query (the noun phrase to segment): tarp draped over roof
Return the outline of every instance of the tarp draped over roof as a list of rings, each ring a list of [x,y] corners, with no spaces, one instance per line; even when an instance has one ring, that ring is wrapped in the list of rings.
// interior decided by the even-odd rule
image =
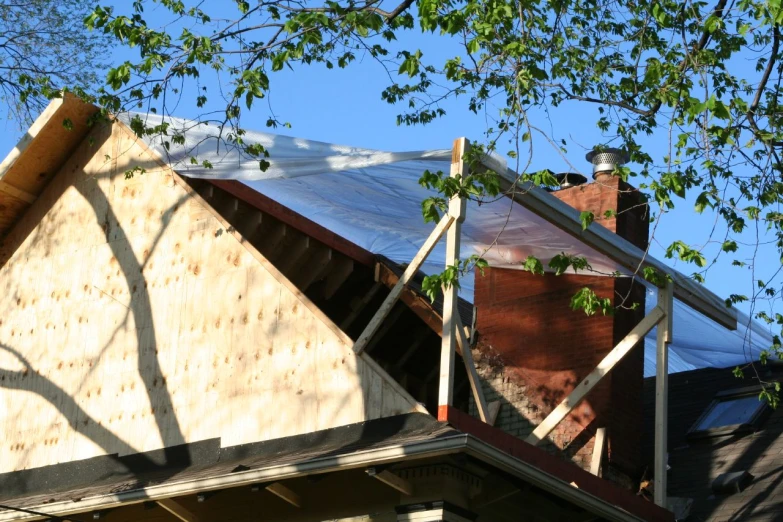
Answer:
[[[422,200],[433,194],[417,182],[424,170],[449,172],[451,150],[440,150],[393,153],[343,146],[252,131],[243,136],[245,143],[260,143],[270,152],[269,167],[262,172],[258,160],[242,152],[239,147],[218,138],[217,126],[167,118],[171,129],[186,129],[184,145],[171,144],[167,151],[160,137],[147,138],[147,144],[169,160],[175,171],[190,177],[240,180],[258,191],[368,250],[385,256],[398,263],[408,263],[434,227],[424,222],[420,210]],[[482,202],[470,201],[462,233],[462,257],[479,253],[494,267],[518,268],[530,254],[545,263],[561,252],[585,256],[596,273],[628,272],[615,262],[508,198],[502,197],[495,200]],[[757,359],[759,351],[771,345],[770,333],[740,312],[736,331],[730,331],[675,300],[674,337],[670,352],[670,373],[706,367],[725,367]],[[438,273],[444,268],[445,242],[441,241],[421,269],[426,273]],[[645,341],[645,375],[655,375],[655,330]],[[462,279],[461,296],[471,301],[473,297],[473,277]],[[144,115],[149,126],[160,123],[160,116]],[[648,310],[656,305],[655,293],[650,291],[647,300]],[[191,157],[199,158],[197,164],[191,163]],[[202,166],[205,159],[213,168]]]

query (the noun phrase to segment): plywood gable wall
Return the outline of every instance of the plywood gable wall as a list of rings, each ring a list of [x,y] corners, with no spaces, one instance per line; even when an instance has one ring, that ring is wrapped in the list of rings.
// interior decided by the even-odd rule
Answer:
[[[218,437],[224,446],[288,436],[416,410],[416,403],[367,356],[355,357],[351,341],[217,215],[176,175],[167,169],[120,124],[96,130],[81,144],[5,242],[9,261],[0,268],[0,424],[3,434],[0,450],[0,473],[109,454],[129,454]],[[137,165],[147,170],[126,180],[125,172]]]

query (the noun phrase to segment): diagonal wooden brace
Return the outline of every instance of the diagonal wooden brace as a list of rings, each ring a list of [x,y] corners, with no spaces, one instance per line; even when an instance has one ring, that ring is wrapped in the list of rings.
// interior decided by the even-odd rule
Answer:
[[[405,285],[412,279],[446,230],[454,223],[455,218],[447,213],[440,221],[410,263],[366,327],[354,344],[354,351],[357,355],[363,352],[372,338],[399,298]]]
[[[661,307],[657,306],[638,323],[629,334],[624,337],[604,358],[593,371],[578,384],[574,389],[541,423],[525,441],[531,444],[536,445],[548,435],[585,397],[616,364],[651,330],[667,316]]]
[[[486,423],[490,423],[490,416],[488,407],[475,365],[467,336],[459,314],[455,315],[456,320],[457,338],[461,351],[462,358],[467,371],[468,378],[481,420]]]

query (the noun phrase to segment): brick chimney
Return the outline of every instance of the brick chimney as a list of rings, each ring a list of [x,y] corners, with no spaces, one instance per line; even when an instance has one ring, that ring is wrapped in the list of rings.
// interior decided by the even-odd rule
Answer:
[[[483,378],[488,401],[501,400],[501,411],[495,426],[524,439],[552,410],[644,316],[644,287],[624,279],[578,274],[537,276],[521,270],[490,268],[483,275],[476,274],[475,299],[479,340],[474,353],[479,371]],[[541,446],[589,470],[597,427],[607,428],[608,456],[604,461],[602,475],[630,487],[640,478],[642,415],[643,349],[640,342],[556,429]],[[649,225],[648,210],[641,193],[615,176],[598,173],[594,182],[559,190],[552,194],[580,211],[593,211],[597,222],[642,248],[647,246]],[[616,306],[630,293],[627,303],[640,302],[638,310],[619,309],[613,317],[586,316],[584,312],[570,310],[571,297],[586,285],[600,296],[613,298]],[[616,210],[617,216],[603,217],[606,210]]]

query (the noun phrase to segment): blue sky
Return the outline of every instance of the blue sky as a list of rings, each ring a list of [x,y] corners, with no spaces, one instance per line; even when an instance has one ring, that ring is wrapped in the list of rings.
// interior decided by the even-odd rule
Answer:
[[[319,65],[286,70],[271,75],[271,93],[268,99],[259,101],[252,112],[243,117],[243,126],[266,131],[264,124],[270,113],[267,102],[272,106],[277,117],[292,124],[292,129],[279,129],[274,132],[306,138],[369,148],[391,150],[414,150],[449,147],[454,138],[461,136],[479,140],[488,123],[484,115],[475,115],[466,110],[464,102],[450,102],[444,105],[447,116],[425,126],[409,127],[397,126],[395,119],[401,108],[387,105],[379,95],[389,81],[383,68],[370,57],[360,59],[346,70],[329,70]],[[572,102],[548,114],[538,113],[530,115],[539,126],[552,128],[557,136],[569,141],[568,161],[588,175],[591,168],[584,158],[585,151],[594,144],[606,141],[595,126],[597,116],[596,107]],[[732,293],[749,295],[755,286],[754,279],[765,279],[781,265],[774,247],[766,247],[757,253],[756,273],[731,267],[730,262],[735,257],[751,260],[753,248],[743,248],[738,256],[724,258],[708,273],[706,285],[717,294],[725,297]],[[697,215],[693,210],[694,193],[686,200],[677,201],[677,208],[662,219],[656,231],[652,252],[655,257],[663,259],[663,248],[677,238],[693,245],[701,245],[716,222],[713,215]],[[426,58],[436,59],[459,53],[448,40],[408,31],[404,43],[409,47],[422,47]],[[557,172],[571,170],[563,159],[541,139],[537,139],[531,170],[547,168]],[[0,141],[1,155],[5,155],[15,144],[21,133],[14,122],[6,123]],[[653,135],[647,141],[650,152],[662,154],[668,140],[666,135]],[[178,116],[193,117],[199,112],[193,103],[183,100],[175,111]],[[134,55],[126,49],[116,49],[113,56],[115,63]],[[755,242],[755,231],[751,231],[744,236],[750,242]],[[149,21],[156,20],[155,10],[146,11]],[[686,274],[694,271],[690,266],[677,266]],[[215,85],[205,78],[205,85],[212,89]],[[126,2],[115,2],[128,10]],[[713,245],[707,251],[713,253],[718,249]]]

